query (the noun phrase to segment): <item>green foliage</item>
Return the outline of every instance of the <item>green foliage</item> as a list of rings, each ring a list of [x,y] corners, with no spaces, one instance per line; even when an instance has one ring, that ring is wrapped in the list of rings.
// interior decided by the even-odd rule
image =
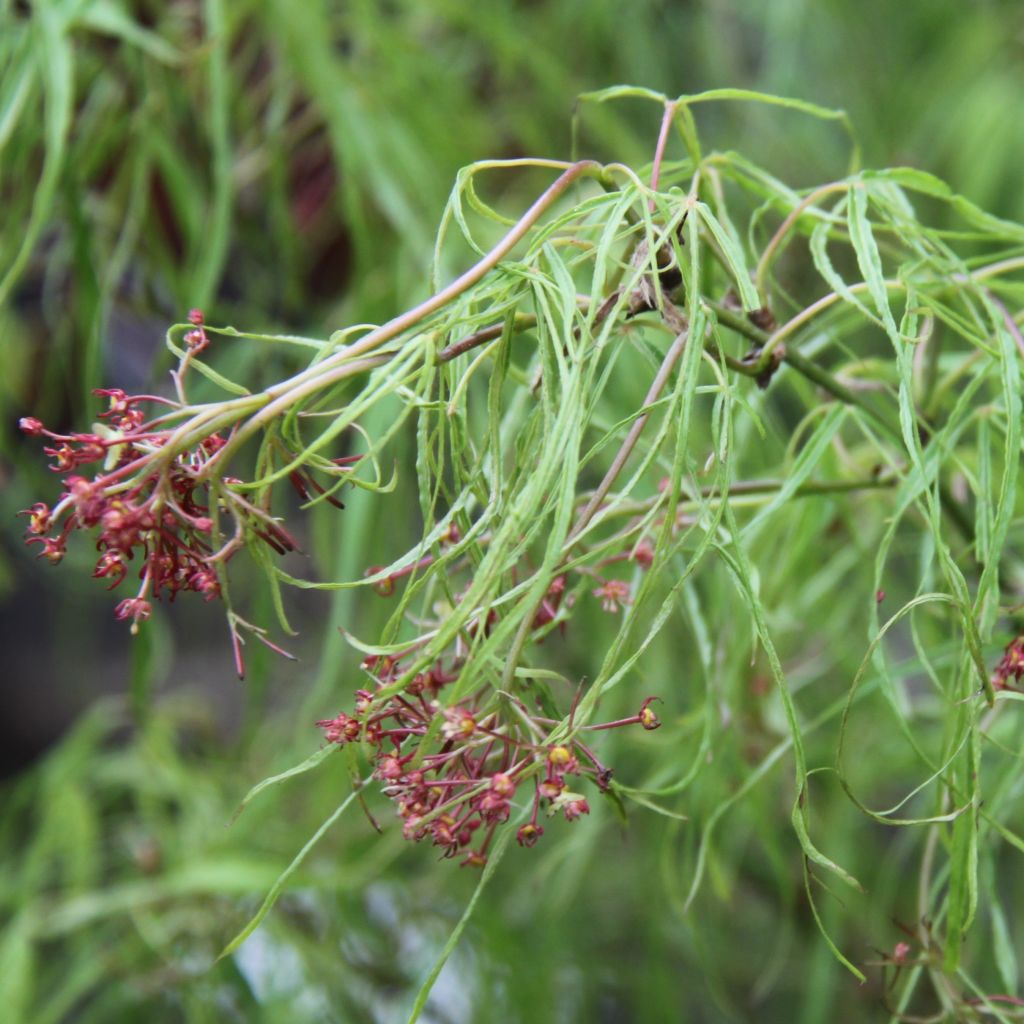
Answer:
[[[358,3],[340,20],[363,48],[350,65],[334,58],[332,18],[317,9],[207,4],[203,23],[211,38],[196,57],[172,26],[142,27],[113,5],[44,5],[3,42],[27,70],[5,80],[12,143],[45,152],[37,193],[4,246],[8,290],[28,273],[68,168],[67,145],[97,145],[80,110],[70,139],[73,69],[95,57],[69,41],[87,30],[122,36],[118,57],[163,80],[151,95],[183,112],[200,77],[211,108],[199,161],[154,134],[125,149],[124,195],[156,165],[177,190],[185,257],[154,250],[175,313],[222,289],[244,195],[243,110],[287,139],[311,129],[291,111],[299,89],[345,171],[340,215],[352,235],[361,302],[353,322],[399,300],[406,314],[318,339],[264,332],[263,324],[297,307],[229,309],[259,334],[210,327],[211,348],[193,360],[180,325],[167,334],[173,356],[205,377],[171,415],[184,452],[217,426],[235,431],[220,465],[245,470],[245,485],[209,478],[226,511],[238,495],[263,500],[297,468],[326,474],[342,451],[363,459],[338,479],[347,508],[273,506],[309,532],[310,563],[278,562],[254,547],[256,567],[230,595],[287,625],[293,590],[329,591],[329,627],[306,622],[322,644],[303,710],[286,702],[232,749],[214,734],[205,710],[147,701],[144,657],[135,718],[100,707],[5,802],[2,833],[8,845],[0,977],[13,1020],[149,1020],[494,1019],[678,1019],[681,997],[697,1019],[1019,1019],[1017,968],[1021,946],[1015,859],[1024,849],[1017,694],[991,673],[1004,647],[1019,632],[1023,230],[915,168],[861,171],[838,112],[728,87],[677,98],[622,87],[584,95],[577,119],[580,164],[537,158],[472,163],[457,175],[435,242],[428,227],[433,176],[454,170],[414,144],[416,113],[402,105],[391,130],[375,126],[388,93],[361,91],[355,73],[385,29]],[[530,810],[522,793],[480,876],[404,843],[376,783],[354,790],[367,772],[368,746],[316,752],[308,721],[349,706],[364,655],[406,659],[375,695],[385,702],[431,665],[457,657],[460,671],[441,702],[545,723],[540,744],[571,743],[591,724],[630,716],[654,693],[662,729],[594,732],[593,747],[616,776],[584,821],[551,824],[534,851],[508,843]],[[439,4],[438,16],[495,39],[496,75],[536,62],[531,89],[555,97],[567,82],[497,14],[471,23]],[[98,261],[87,348],[70,347],[93,385],[103,331],[130,248],[121,240]],[[783,130],[818,144],[833,164],[811,184],[797,172],[800,142],[777,164],[763,159],[758,139]],[[250,18],[275,40],[258,117],[239,69]],[[285,157],[262,136],[250,159],[287,202]],[[609,613],[595,594],[610,577],[629,585],[629,602]],[[651,108],[643,158],[624,114]],[[568,586],[555,615],[538,627],[538,612],[560,576]],[[21,110],[39,93],[47,98],[34,140]],[[745,118],[759,127],[749,143],[719,135]],[[224,830],[240,794],[266,773],[235,822]],[[132,236],[141,238],[153,209],[139,199]],[[486,123],[473,136],[479,153],[497,141]],[[285,274],[280,294],[300,296],[305,285]],[[383,836],[356,815],[364,800]],[[432,274],[435,298],[412,303]]]

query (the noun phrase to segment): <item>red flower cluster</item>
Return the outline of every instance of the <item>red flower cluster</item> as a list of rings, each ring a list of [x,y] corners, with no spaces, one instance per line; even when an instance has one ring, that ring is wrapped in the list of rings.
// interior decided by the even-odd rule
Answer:
[[[428,839],[449,858],[463,855],[462,865],[483,866],[495,831],[510,818],[515,794],[532,785],[529,820],[517,830],[517,841],[524,847],[533,847],[544,831],[537,818],[542,806],[550,816],[560,811],[568,822],[590,812],[586,798],[570,788],[568,777],[589,778],[602,792],[608,788],[612,774],[570,730],[571,739],[552,744],[544,739],[556,722],[534,715],[519,701],[506,711],[484,706],[489,689],[444,708],[437,698],[442,689],[457,678],[457,671],[447,671],[439,664],[414,676],[400,693],[390,692],[402,673],[399,656],[370,656],[362,665],[375,679],[378,694],[357,690],[354,712],[317,722],[327,741],[342,745],[363,740],[372,750],[373,773],[397,807],[405,838],[415,841]],[[660,725],[649,706],[653,698],[646,700],[636,716],[584,729],[604,729],[635,724],[651,730]]]
[[[193,449],[176,454],[165,449],[174,429],[159,418],[150,419],[146,408],[158,403],[175,404],[151,395],[130,396],[120,389],[102,389],[95,393],[108,399],[109,408],[99,416],[106,422],[91,433],[57,434],[33,416],[19,422],[26,435],[48,438],[52,444],[43,450],[54,460],[50,468],[64,476],[65,489],[53,509],[40,502],[21,513],[29,517],[27,543],[41,545],[40,555],[56,565],[64,558],[70,534],[80,530],[98,530],[95,578],[109,580],[111,590],[126,580],[131,562],[138,565],[139,592],[117,604],[116,617],[137,624],[151,616],[152,600],[174,599],[181,590],[196,593],[209,601],[221,596],[217,565],[227,561],[242,545],[238,535],[250,531],[279,553],[296,549],[296,541],[265,511],[225,487],[226,503],[238,529],[235,538],[220,547],[209,511],[209,485],[202,472],[226,442],[217,432],[204,437]],[[91,478],[75,471],[102,463]]]

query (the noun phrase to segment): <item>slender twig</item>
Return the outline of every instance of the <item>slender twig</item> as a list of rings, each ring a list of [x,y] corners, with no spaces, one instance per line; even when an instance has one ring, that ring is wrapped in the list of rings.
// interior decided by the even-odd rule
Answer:
[[[633,450],[649,418],[649,413],[643,413],[635,420],[603,479],[573,526],[567,538],[566,544],[567,548],[579,537],[603,502]],[[684,351],[689,335],[689,329],[679,332],[664,358],[644,400],[644,407],[650,407],[658,400],[676,364]]]
[[[360,356],[366,356],[387,342],[399,336],[451,302],[477,283],[500,263],[525,236],[538,220],[576,180],[586,175],[601,176],[605,169],[595,161],[585,160],[569,165],[554,183],[546,189],[501,240],[472,267],[434,295],[365,335],[356,342],[286,381],[267,389],[260,397],[263,407],[241,425],[233,438],[210,462],[226,463],[245,440],[292,407],[294,403],[307,395],[323,389],[348,376],[348,364]]]
[[[497,339],[501,336],[505,328],[505,324],[497,324],[481,330],[447,346],[438,352],[436,358],[437,362],[442,363],[448,362],[484,343]],[[518,316],[512,327],[513,331],[524,330],[536,323],[536,316],[532,315],[530,323],[522,322]]]
[[[820,481],[799,485],[792,494],[794,498],[821,496],[865,490],[879,490],[890,489],[900,482],[899,477],[888,475],[874,475],[852,479]],[[731,499],[743,497],[767,496],[781,491],[785,484],[783,480],[747,480],[733,482],[724,490],[716,485],[702,487],[695,491],[692,499],[680,503],[681,508],[694,504],[699,501],[714,501],[727,496]],[[609,509],[607,517],[638,515],[648,512],[662,500],[659,494],[646,499],[617,502],[614,509]],[[588,500],[593,492],[579,496],[583,500]]]
[[[651,191],[656,192],[659,184],[660,172],[668,137],[677,109],[677,101],[666,103],[657,142],[651,175]],[[649,208],[652,212],[655,207],[655,202],[652,197]]]
[[[848,191],[851,186],[850,182],[833,182],[815,190],[794,206],[777,230],[763,251],[758,263],[755,274],[755,287],[759,295],[767,294],[766,277],[780,246],[800,217],[807,209],[824,196],[839,191]]]
[[[867,415],[894,440],[902,442],[902,432],[899,423],[865,400],[864,396],[852,390],[814,362],[793,349],[785,348],[781,355],[781,360],[845,404],[855,406]],[[967,512],[956,499],[946,483],[940,480],[939,493],[941,504],[968,543],[974,543],[974,526]],[[766,348],[769,342],[777,336],[779,332],[769,335],[742,317],[724,307],[712,305],[721,322]],[[742,371],[753,376],[752,369],[760,363],[760,359],[757,364],[752,364],[750,369]]]

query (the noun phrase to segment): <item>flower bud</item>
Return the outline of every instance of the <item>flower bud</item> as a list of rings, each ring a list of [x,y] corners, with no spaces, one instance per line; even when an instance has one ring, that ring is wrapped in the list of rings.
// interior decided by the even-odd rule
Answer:
[[[47,533],[53,524],[51,511],[47,505],[41,502],[37,502],[27,509],[18,514],[29,516],[28,532],[35,536],[41,536]]]
[[[442,733],[447,740],[461,739],[467,739],[473,736],[477,726],[476,722],[472,715],[464,709],[460,708],[449,709],[447,708],[442,710],[445,720],[442,726]]]
[[[527,823],[520,827],[517,832],[516,838],[519,845],[525,848],[532,848],[537,842],[543,834],[543,828],[535,823]]]
[[[122,620],[132,619],[134,625],[149,618],[152,612],[152,606],[149,601],[141,598],[129,598],[120,602],[115,609],[115,615],[117,619]]]
[[[638,713],[638,718],[640,723],[645,730],[652,731],[659,728],[662,724],[650,707],[649,705],[660,698],[655,697],[649,697],[643,703]]]
[[[510,798],[515,793],[516,787],[515,783],[506,773],[495,773],[491,779],[491,792],[506,799]]]
[[[328,720],[320,720],[315,724],[324,729],[325,740],[331,743],[336,743],[340,745],[357,740],[361,732],[362,724],[341,712],[336,718]]]
[[[403,768],[399,759],[393,755],[386,755],[379,760],[375,773],[379,778],[392,781],[400,779],[403,774]]]
[[[538,792],[541,798],[550,800],[554,800],[558,798],[565,788],[565,783],[559,779],[549,778],[541,782],[538,786]]]
[[[588,803],[585,798],[576,794],[564,793],[562,799],[561,806],[565,819],[570,822],[578,818],[584,814],[589,814],[590,809]]]
[[[652,565],[654,558],[654,551],[653,547],[649,541],[642,541],[633,550],[631,557],[641,568],[648,569]]]

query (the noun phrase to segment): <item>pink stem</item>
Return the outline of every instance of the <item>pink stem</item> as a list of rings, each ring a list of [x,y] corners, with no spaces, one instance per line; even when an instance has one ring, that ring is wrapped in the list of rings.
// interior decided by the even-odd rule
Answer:
[[[668,135],[676,112],[676,102],[666,103],[665,109],[657,142],[651,176],[651,190],[656,192],[659,182],[661,165],[666,147]],[[649,209],[654,210],[654,202],[652,198]]]

